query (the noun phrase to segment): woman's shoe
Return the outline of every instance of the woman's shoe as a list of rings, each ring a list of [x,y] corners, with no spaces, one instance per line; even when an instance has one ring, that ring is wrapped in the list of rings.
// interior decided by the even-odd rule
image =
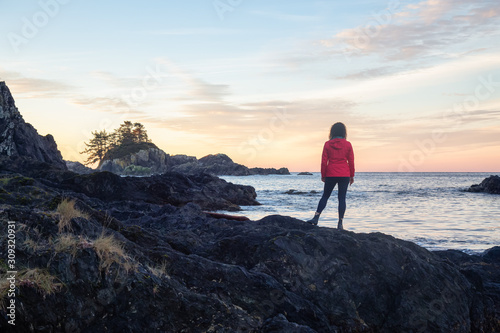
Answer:
[[[307,223],[309,223],[313,225],[317,225],[318,223],[319,217],[320,215],[318,214],[316,215],[312,218],[313,219],[307,221]]]
[[[341,219],[339,219],[338,226],[337,228],[340,230],[343,230],[343,220]]]

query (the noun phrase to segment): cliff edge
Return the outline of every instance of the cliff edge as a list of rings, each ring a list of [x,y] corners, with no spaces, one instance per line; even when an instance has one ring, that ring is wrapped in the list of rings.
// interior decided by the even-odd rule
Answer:
[[[0,82],[0,155],[10,156],[14,157],[18,156],[30,158],[50,164],[61,169],[66,169],[66,165],[62,158],[62,156],[52,135],[40,136],[34,127],[30,124],[25,122],[22,116],[15,105],[15,102],[8,87],[4,82]]]

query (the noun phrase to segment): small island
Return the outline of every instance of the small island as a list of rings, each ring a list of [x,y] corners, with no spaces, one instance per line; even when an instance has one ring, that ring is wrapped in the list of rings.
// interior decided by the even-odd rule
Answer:
[[[143,124],[126,121],[111,133],[104,131],[92,131],[93,138],[86,144],[86,148],[82,153],[87,155],[86,165],[97,163],[97,171],[108,171],[119,175],[134,176],[148,176],[170,172],[177,172],[190,175],[205,173],[217,176],[229,175],[234,176],[267,175],[290,175],[289,169],[285,168],[276,169],[272,168],[250,168],[234,162],[230,157],[224,154],[211,154],[199,159],[193,156],[181,155],[170,155],[161,150],[148,138],[147,131]],[[89,173],[93,171],[78,162],[66,162],[69,169],[78,173]]]

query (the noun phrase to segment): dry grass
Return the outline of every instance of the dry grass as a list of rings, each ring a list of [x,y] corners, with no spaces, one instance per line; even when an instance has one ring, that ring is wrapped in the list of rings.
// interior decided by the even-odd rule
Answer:
[[[61,289],[65,285],[52,275],[45,269],[36,268],[34,269],[24,269],[18,272],[16,276],[16,286],[21,287],[21,286],[34,288],[44,297],[53,294]],[[5,275],[0,277],[0,309],[5,309],[5,301],[10,289],[10,283],[7,279],[7,275]]]
[[[100,260],[100,269],[107,269],[114,263],[118,264],[121,268],[128,272],[132,270],[136,267],[132,262],[127,256],[122,243],[116,239],[112,235],[106,236],[103,232],[93,243],[94,250],[95,250]]]
[[[152,267],[148,265],[147,267],[150,272],[157,277],[161,278],[165,277],[169,278],[169,276],[167,273],[167,262],[165,261],[163,261],[161,265],[158,265],[154,267]]]
[[[40,242],[34,240],[27,236],[27,237],[23,244],[26,249],[31,252],[34,253],[44,248],[43,244],[40,244]]]
[[[57,207],[56,211],[59,215],[59,221],[58,225],[59,229],[59,233],[66,229],[67,231],[71,231],[71,221],[73,218],[80,217],[87,219],[90,217],[75,207],[75,200],[64,199]]]
[[[55,240],[54,245],[54,249],[56,253],[64,252],[68,252],[69,253],[74,257],[76,254],[78,250],[78,246],[80,242],[76,237],[70,234],[62,234]]]
[[[34,269],[26,269],[19,272],[17,278],[19,286],[25,286],[35,288],[41,295],[45,296],[50,295],[58,291],[63,287],[63,283],[60,282],[56,277],[52,275],[45,269],[36,268]]]

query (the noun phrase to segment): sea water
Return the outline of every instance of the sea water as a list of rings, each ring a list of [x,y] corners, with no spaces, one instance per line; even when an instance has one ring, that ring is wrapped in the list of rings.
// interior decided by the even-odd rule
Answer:
[[[381,232],[403,239],[411,241],[431,250],[456,249],[469,253],[478,253],[494,246],[500,245],[500,195],[464,192],[470,185],[479,183],[492,173],[386,173],[358,172],[354,184],[347,189],[347,208],[344,220],[344,228],[357,233]],[[312,218],[323,191],[323,185],[318,172],[310,176],[304,176],[294,173],[290,175],[248,176],[243,177],[229,176],[220,177],[232,183],[254,186],[260,206],[243,206],[242,211],[237,214],[246,216],[253,220],[257,220],[269,215],[279,214],[305,220]],[[337,187],[333,193],[319,221],[319,226],[324,227],[336,228],[338,219]]]

